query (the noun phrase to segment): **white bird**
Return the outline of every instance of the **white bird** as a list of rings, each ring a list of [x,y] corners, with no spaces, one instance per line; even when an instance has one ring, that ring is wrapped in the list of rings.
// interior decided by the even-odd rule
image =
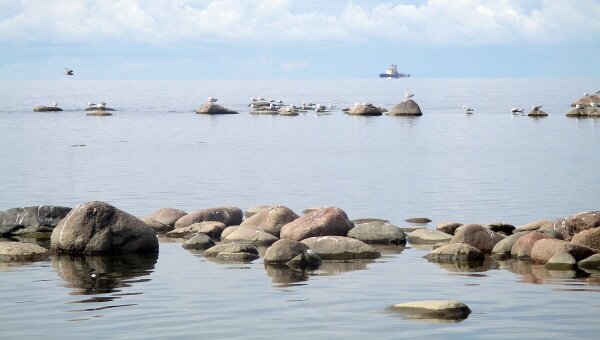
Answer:
[[[208,101],[212,103],[217,102],[218,99],[211,97],[210,98],[209,96]]]
[[[589,96],[589,94],[587,93],[582,94],[585,96]]]
[[[512,108],[511,111],[513,113],[522,113],[525,111],[521,108]]]
[[[55,107],[57,107],[58,103],[56,102],[54,102],[51,104]]]
[[[282,104],[283,104],[283,102],[280,98],[278,101],[277,99],[277,103]]]
[[[412,98],[413,96],[414,98],[414,94],[409,92],[407,92],[406,94],[405,92],[405,97],[407,100]]]
[[[257,107],[255,106],[257,105],[251,104],[250,106],[252,110],[256,110]]]
[[[324,112],[326,108],[324,105],[317,104],[315,108],[315,112]]]
[[[96,104],[91,102],[88,102],[88,107],[92,107],[97,105]]]
[[[65,75],[71,76],[74,75],[73,70],[68,68],[65,68]]]
[[[273,98],[269,98],[269,102],[271,102],[272,103],[276,101],[273,99]]]
[[[328,105],[328,109],[332,110],[332,109],[336,108],[336,106],[330,103]]]
[[[581,104],[576,104],[575,108],[576,107],[577,109],[581,109],[586,107],[585,106]]]
[[[535,111],[539,110],[542,106],[532,106],[532,110]]]
[[[595,107],[600,107],[600,103],[595,102],[591,102],[590,105],[590,106]]]
[[[91,276],[92,278],[96,278],[97,275],[94,273],[92,273]]]
[[[466,113],[468,113],[469,114],[474,112],[474,108],[473,110],[471,107],[463,106],[464,110],[465,108]]]
[[[251,100],[252,102],[256,102],[258,100],[254,97],[252,97]]]

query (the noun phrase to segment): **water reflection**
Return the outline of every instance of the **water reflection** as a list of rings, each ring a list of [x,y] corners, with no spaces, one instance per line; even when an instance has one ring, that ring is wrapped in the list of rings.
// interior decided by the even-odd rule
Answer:
[[[275,265],[265,264],[265,268],[267,275],[271,278],[273,283],[277,284],[276,287],[286,287],[293,286],[299,282],[307,281],[309,277],[308,273],[304,270],[300,270],[292,269],[285,265]]]
[[[544,265],[534,264],[528,261],[511,260],[499,261],[501,267],[517,274],[521,275],[520,282],[538,284],[560,281],[570,280],[578,278],[584,278],[590,275],[584,271],[578,269],[568,270],[549,270],[544,267]]]
[[[327,276],[338,275],[347,272],[367,269],[367,264],[375,262],[372,260],[354,260],[350,261],[324,261],[318,269],[314,270],[308,270],[294,269],[290,268],[286,265],[275,265],[265,264],[265,269],[268,276],[272,278],[272,282],[277,284],[276,287],[287,287],[296,285],[300,282],[307,281],[310,276]]]
[[[128,287],[137,282],[149,281],[149,278],[140,278],[150,274],[153,270],[158,258],[158,253],[153,254],[131,254],[119,256],[80,256],[64,254],[58,254],[51,257],[52,266],[63,280],[66,282],[65,286],[73,289],[71,295],[91,295],[118,292],[120,287]],[[80,302],[98,302],[93,298]]]
[[[499,267],[498,263],[491,258],[487,256],[484,261],[468,262],[444,263],[430,262],[450,272],[459,273],[472,273],[485,272],[491,269],[498,269]]]

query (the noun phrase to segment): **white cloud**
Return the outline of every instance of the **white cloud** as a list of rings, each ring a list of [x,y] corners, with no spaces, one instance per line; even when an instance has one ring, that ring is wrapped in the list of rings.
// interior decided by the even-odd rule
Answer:
[[[266,0],[256,1],[234,0],[161,0],[153,1],[131,0],[24,0],[10,2],[11,15],[0,17],[0,41],[8,42],[95,43],[128,42],[164,45],[183,43],[223,42],[227,43],[246,42],[259,44],[264,42],[269,47],[291,42],[299,45],[311,43],[378,41],[393,43],[409,43],[443,45],[499,45],[517,43],[558,44],[566,42],[600,44],[600,2],[593,0],[463,0],[430,0],[421,5],[396,4],[389,1],[382,1],[370,6],[360,5],[349,1],[342,10],[321,12],[315,8],[302,8],[301,12],[287,0]]]

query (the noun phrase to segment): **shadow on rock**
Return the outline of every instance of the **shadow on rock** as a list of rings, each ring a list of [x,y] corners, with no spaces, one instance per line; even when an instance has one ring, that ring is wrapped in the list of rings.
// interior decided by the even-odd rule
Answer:
[[[148,278],[140,278],[151,274],[158,259],[158,253],[152,253],[150,254],[131,254],[119,256],[80,256],[64,254],[59,254],[52,256],[51,260],[53,268],[66,283],[65,287],[73,288],[72,295],[87,295],[111,293],[118,291],[118,288],[130,286],[136,282],[141,282],[151,280]]]

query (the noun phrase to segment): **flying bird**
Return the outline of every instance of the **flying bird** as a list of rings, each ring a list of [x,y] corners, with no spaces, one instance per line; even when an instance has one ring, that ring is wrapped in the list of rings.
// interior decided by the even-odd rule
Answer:
[[[65,68],[65,75],[70,76],[74,75],[73,70],[68,68]]]

